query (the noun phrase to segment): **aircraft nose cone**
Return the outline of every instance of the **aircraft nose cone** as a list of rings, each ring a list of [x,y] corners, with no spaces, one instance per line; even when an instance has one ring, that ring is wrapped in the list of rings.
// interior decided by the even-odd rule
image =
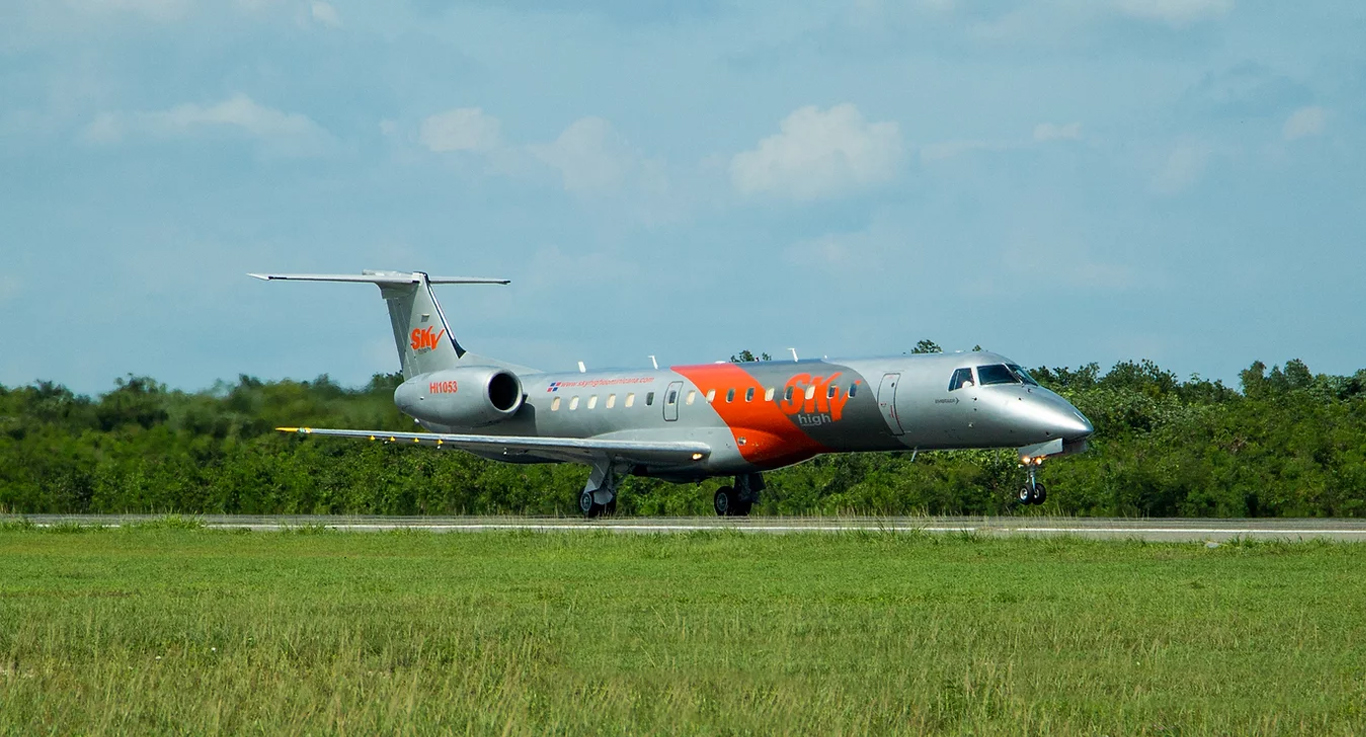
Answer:
[[[1084,415],[1074,408],[1071,408],[1070,416],[1061,418],[1060,426],[1061,434],[1069,440],[1077,440],[1087,438],[1094,434],[1094,426]]]
[[[1034,417],[1038,427],[1051,437],[1061,437],[1070,442],[1089,438],[1094,432],[1094,427],[1090,421],[1074,407],[1060,397],[1050,397],[1047,401],[1041,402],[1034,408]]]

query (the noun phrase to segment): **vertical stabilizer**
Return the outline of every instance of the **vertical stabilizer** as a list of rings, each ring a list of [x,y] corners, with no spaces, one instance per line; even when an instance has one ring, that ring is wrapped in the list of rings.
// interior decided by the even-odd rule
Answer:
[[[432,284],[507,284],[509,280],[457,277],[430,277],[424,272],[367,271],[359,275],[308,274],[250,274],[262,280],[323,281],[373,283],[378,285],[388,308],[395,341],[405,379],[439,370],[454,368],[460,365],[506,365],[467,352],[456,339],[432,291]]]
[[[402,274],[365,271],[365,276],[398,276],[412,278],[407,284],[379,283],[380,290],[388,308],[396,345],[405,379],[439,370],[457,367],[466,353],[452,332],[432,291],[430,280],[425,273]]]

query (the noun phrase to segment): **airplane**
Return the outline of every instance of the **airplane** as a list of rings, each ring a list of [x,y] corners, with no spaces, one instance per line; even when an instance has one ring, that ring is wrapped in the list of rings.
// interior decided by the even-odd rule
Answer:
[[[515,463],[580,463],[590,467],[589,479],[577,498],[577,509],[588,518],[615,512],[619,482],[631,475],[689,484],[713,477],[733,477],[734,483],[716,489],[712,505],[719,516],[747,516],[765,488],[762,474],[827,453],[1016,448],[1029,480],[1015,495],[1021,504],[1042,504],[1048,492],[1035,473],[1045,459],[1085,451],[1094,425],[1064,398],[1038,384],[1018,363],[992,352],[940,353],[842,360],[773,360],[740,364],[729,362],[587,372],[545,372],[474,354],[460,344],[431,289],[436,284],[509,284],[507,279],[429,276],[426,272],[365,271],[360,274],[249,274],[264,281],[375,283],[387,304],[404,380],[394,393],[394,404],[427,432],[302,428],[278,428],[284,432],[452,447],[489,459]]]

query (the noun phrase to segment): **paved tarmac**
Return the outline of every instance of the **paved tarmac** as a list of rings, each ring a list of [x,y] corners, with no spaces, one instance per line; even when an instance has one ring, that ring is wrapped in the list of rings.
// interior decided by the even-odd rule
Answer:
[[[858,531],[878,531],[898,533],[969,534],[997,536],[1067,536],[1101,539],[1141,539],[1151,541],[1218,541],[1250,539],[1366,541],[1366,519],[1335,519],[1313,518],[1289,519],[1162,519],[1070,518],[1031,516],[975,517],[782,517],[718,518],[714,517],[642,518],[605,518],[595,519],[540,517],[430,517],[254,515],[205,515],[193,517],[211,528],[276,531],[307,526],[323,526],[341,531],[374,532],[410,529],[444,533],[513,530],[560,533],[598,531],[628,534],[673,534],[712,530],[728,530],[758,534],[843,533]],[[22,517],[39,526],[74,524],[97,526],[124,526],[162,519],[156,515],[29,515]],[[0,515],[0,522],[17,520],[19,515]]]

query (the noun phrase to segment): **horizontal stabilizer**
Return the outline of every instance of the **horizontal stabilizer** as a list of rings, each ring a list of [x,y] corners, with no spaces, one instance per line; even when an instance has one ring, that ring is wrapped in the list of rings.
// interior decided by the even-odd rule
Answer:
[[[370,283],[384,285],[419,284],[425,276],[420,272],[365,272],[359,275],[349,274],[264,274],[252,273],[247,275],[255,278],[268,281],[282,280],[295,281],[338,282]],[[510,283],[509,279],[474,277],[458,277],[426,276],[426,282],[433,284],[492,284],[505,285]]]
[[[705,443],[690,441],[666,442],[581,438],[426,433],[280,427],[277,431],[307,435],[344,437],[396,443],[406,443],[453,447],[486,455],[491,453],[506,456],[532,456],[572,462],[588,462],[604,456],[615,460],[646,464],[686,465],[704,460],[711,455],[711,447]]]

